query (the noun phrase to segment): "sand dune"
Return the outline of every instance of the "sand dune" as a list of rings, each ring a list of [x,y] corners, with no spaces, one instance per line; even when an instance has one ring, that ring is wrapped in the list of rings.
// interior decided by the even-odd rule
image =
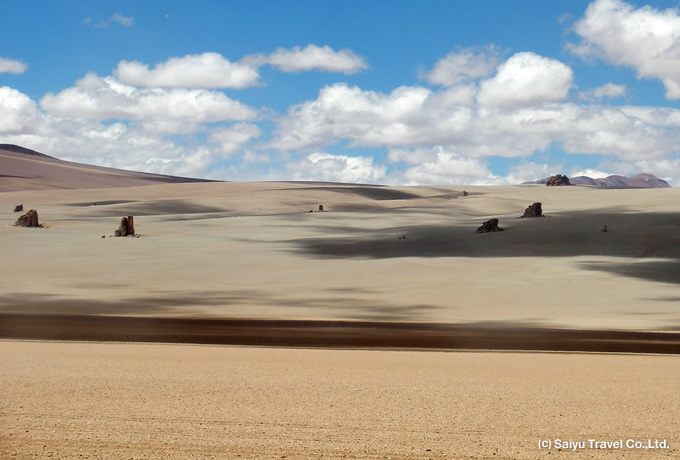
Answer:
[[[617,190],[531,186],[467,188],[471,195],[462,199],[461,187],[382,187],[279,183],[208,183],[161,185],[115,189],[24,191],[0,193],[0,231],[5,259],[15,268],[6,274],[0,312],[31,313],[85,313],[193,317],[366,320],[465,323],[490,321],[524,326],[667,331],[680,328],[677,287],[680,279],[680,220],[677,213],[677,189]],[[45,229],[15,228],[13,206],[19,203],[38,210]],[[125,215],[135,215],[139,239],[109,238]],[[498,217],[504,232],[480,235],[473,230],[489,217]],[[519,219],[524,208],[535,200],[543,203],[545,218]],[[328,212],[312,212],[322,203]]]

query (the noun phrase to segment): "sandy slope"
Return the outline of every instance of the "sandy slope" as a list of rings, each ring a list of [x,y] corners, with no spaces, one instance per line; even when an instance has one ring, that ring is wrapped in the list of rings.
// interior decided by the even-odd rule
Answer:
[[[680,218],[676,210],[680,193],[677,189],[617,190],[531,186],[467,188],[471,195],[461,199],[461,187],[413,188],[351,187],[280,183],[209,183],[162,185],[114,189],[8,192],[0,194],[0,236],[5,264],[0,312],[87,313],[130,315],[332,319],[466,323],[492,321],[522,325],[641,330],[677,330],[680,325],[678,285],[680,278]],[[37,209],[46,229],[29,229],[13,227],[15,203]],[[134,215],[140,239],[109,238],[123,215]],[[498,217],[505,232],[477,235],[473,230],[489,217]],[[535,201],[542,202],[546,218],[518,219],[527,205]],[[328,213],[307,212],[323,203]],[[599,231],[607,224],[609,233]]]
[[[280,349],[167,345],[53,343],[0,341],[0,385],[4,388],[0,400],[0,457],[5,458],[158,458],[169,459],[238,458],[486,458],[517,459],[556,458],[612,458],[668,459],[680,456],[680,394],[676,388],[680,377],[680,361],[677,356],[510,353],[464,353]],[[657,450],[625,448],[628,439],[648,445],[665,441],[669,448]],[[624,440],[623,448],[593,449],[587,439],[610,442]],[[555,447],[555,439],[587,443],[575,452]],[[540,440],[553,442],[550,448],[538,449]]]
[[[137,186],[165,183],[206,182],[201,180],[136,172],[77,163],[65,161],[20,147],[12,146],[8,149],[6,144],[0,144],[0,192],[22,190],[80,189]]]

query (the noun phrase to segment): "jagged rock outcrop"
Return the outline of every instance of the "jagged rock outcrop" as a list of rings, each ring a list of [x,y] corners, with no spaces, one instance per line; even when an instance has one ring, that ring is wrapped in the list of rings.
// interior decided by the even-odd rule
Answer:
[[[39,222],[38,214],[36,210],[29,210],[26,214],[22,215],[15,223],[16,226],[25,227],[43,227]]]
[[[502,231],[504,230],[498,226],[499,221],[497,218],[493,218],[489,220],[484,222],[481,226],[477,228],[476,233],[484,233]]]
[[[16,205],[14,209],[14,212],[22,212],[24,208],[23,209],[23,204],[18,204],[20,205]]]
[[[133,216],[122,217],[120,227],[115,232],[115,236],[120,237],[131,236],[135,236],[134,220]]]
[[[521,216],[522,218],[529,217],[541,217],[543,216],[542,211],[542,203],[538,202],[536,202],[526,208],[523,215]]]
[[[571,185],[569,178],[565,175],[558,174],[553,176],[552,176],[546,180],[545,185],[548,186],[566,186]]]

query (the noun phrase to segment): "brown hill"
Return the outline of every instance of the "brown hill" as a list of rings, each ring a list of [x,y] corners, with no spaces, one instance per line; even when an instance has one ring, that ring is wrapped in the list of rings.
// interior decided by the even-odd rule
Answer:
[[[599,178],[595,179],[587,176],[576,176],[569,179],[571,185],[593,186],[607,188],[670,188],[671,186],[665,181],[652,174],[641,173],[630,177],[631,178],[618,175],[612,175],[605,178]],[[545,184],[549,178],[542,179],[523,183],[524,184]]]
[[[19,146],[10,144],[0,144],[0,192],[29,190],[64,189],[84,189],[137,186],[164,183],[209,182],[206,180],[137,172],[105,167],[95,166],[65,161]]]

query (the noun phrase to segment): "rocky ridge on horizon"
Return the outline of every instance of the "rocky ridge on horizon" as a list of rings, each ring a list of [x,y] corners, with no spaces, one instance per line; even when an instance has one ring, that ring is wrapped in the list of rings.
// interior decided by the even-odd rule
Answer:
[[[592,186],[606,188],[671,188],[671,186],[664,180],[654,175],[645,173],[640,173],[631,177],[627,177],[618,175],[611,175],[605,178],[593,178],[586,176],[578,176],[569,178],[570,185]],[[525,182],[521,184],[545,184],[549,178],[545,178],[534,181]]]

